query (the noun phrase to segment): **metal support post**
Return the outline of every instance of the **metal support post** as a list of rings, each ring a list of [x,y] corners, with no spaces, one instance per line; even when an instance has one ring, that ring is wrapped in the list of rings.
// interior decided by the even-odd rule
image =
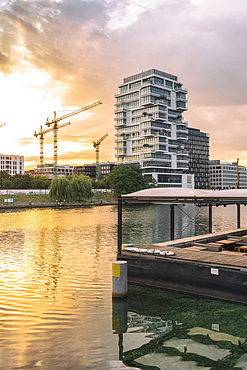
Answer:
[[[209,204],[209,233],[212,233],[212,204]]]
[[[242,227],[239,225],[241,224],[240,219],[240,204],[237,204],[237,228],[238,228]]]
[[[122,203],[123,201],[120,197],[118,200],[118,254],[121,255],[122,245]]]
[[[170,240],[174,240],[174,236],[175,232],[174,231],[175,227],[174,212],[175,214],[174,209],[175,205],[174,204],[170,204]]]

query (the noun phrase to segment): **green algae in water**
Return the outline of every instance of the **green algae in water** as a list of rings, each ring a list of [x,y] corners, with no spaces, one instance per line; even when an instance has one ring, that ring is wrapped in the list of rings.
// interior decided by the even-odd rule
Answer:
[[[212,369],[247,369],[247,335],[246,320],[247,306],[241,304],[228,302],[166,290],[148,288],[133,284],[129,285],[128,312],[139,314],[138,327],[141,321],[139,317],[143,317],[143,332],[155,332],[155,317],[157,322],[169,322],[172,327],[169,331],[153,338],[150,334],[150,341],[138,348],[123,353],[123,360],[125,365],[145,370],[156,370],[169,368],[169,361],[177,363],[177,368],[187,368],[190,364],[193,368]],[[153,322],[147,327],[147,319]],[[162,359],[164,363],[157,365]]]

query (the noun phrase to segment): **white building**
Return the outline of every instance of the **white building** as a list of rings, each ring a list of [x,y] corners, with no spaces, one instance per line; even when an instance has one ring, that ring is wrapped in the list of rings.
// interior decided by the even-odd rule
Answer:
[[[1,166],[0,171],[4,171],[8,172],[11,176],[18,174],[24,174],[24,156],[8,155],[0,154],[1,160]]]
[[[52,163],[50,164],[43,164],[45,165],[41,168],[40,166],[37,166],[39,167],[34,169],[34,173],[37,174],[46,176],[49,178],[53,178],[54,176],[59,177],[69,176],[74,174],[74,169],[72,166],[68,165],[56,165],[56,166]]]
[[[155,69],[152,69],[123,79],[123,83],[119,87],[119,91],[116,95],[115,112],[115,144],[116,156],[118,163],[136,163],[140,165],[145,176],[153,177],[157,182],[159,187],[183,187],[194,188],[194,176],[188,172],[188,154],[184,154],[184,143],[188,137],[187,123],[183,121],[182,113],[187,110],[186,105],[186,96],[187,92],[178,81],[177,76],[172,75]]]
[[[247,187],[247,168],[239,165],[237,169],[237,162],[228,163],[226,162],[220,162],[220,160],[211,160],[210,163],[210,185],[211,189],[218,189],[216,190],[225,189],[231,189],[235,188],[237,181],[237,172],[239,179],[239,188],[246,189]]]

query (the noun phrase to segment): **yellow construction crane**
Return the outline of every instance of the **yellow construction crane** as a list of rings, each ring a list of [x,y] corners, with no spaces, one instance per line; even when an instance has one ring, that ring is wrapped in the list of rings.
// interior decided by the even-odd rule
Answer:
[[[44,163],[44,135],[47,133],[54,130],[52,129],[54,128],[48,128],[50,129],[43,130],[42,125],[40,127],[40,131],[38,132],[35,131],[34,134],[35,137],[39,137],[40,143],[40,171],[44,170],[43,169]],[[57,125],[57,129],[59,129],[63,127],[67,126],[71,124],[71,122],[69,122],[59,125]]]
[[[93,141],[93,147],[95,148],[96,152],[96,179],[98,180],[100,179],[99,162],[99,147],[102,142],[108,135],[107,133],[97,141]]]
[[[46,124],[49,128],[52,124],[53,136],[53,140],[54,148],[53,146],[54,152],[53,158],[55,169],[57,165],[57,132],[59,127],[58,127],[57,123],[62,120],[90,109],[99,105],[103,103],[99,101],[98,101],[91,104],[85,106],[79,109],[65,115],[57,118],[56,115],[56,111],[54,111],[54,119],[51,121],[48,120],[48,118]]]

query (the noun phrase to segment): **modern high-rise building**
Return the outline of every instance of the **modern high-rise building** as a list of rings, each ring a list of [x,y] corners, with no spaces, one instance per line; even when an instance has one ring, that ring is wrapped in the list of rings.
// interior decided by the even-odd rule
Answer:
[[[18,174],[24,174],[24,156],[10,155],[6,155],[2,154],[0,155],[1,159],[1,164],[0,171],[4,171],[8,172],[11,176]]]
[[[209,134],[203,132],[198,129],[188,127],[188,139],[185,143],[185,151],[189,156],[189,172],[194,174],[194,182],[195,188],[200,189],[204,188],[209,189],[210,187],[210,180],[209,157]]]
[[[247,189],[247,167],[239,165],[235,162],[222,162],[219,160],[210,160],[210,181],[211,189],[223,190],[224,189],[232,189],[236,187],[239,181],[239,185],[238,187],[243,189]]]
[[[156,181],[159,187],[194,187],[194,177],[189,171],[189,164],[188,155],[184,151],[184,145],[188,137],[187,123],[183,119],[182,113],[187,110],[186,105],[187,100],[186,97],[187,91],[178,80],[177,76],[155,69],[151,69],[125,78],[119,87],[119,91],[115,96],[116,100],[115,105],[115,144],[116,156],[118,163],[135,163],[140,165],[144,176],[153,177]]]

